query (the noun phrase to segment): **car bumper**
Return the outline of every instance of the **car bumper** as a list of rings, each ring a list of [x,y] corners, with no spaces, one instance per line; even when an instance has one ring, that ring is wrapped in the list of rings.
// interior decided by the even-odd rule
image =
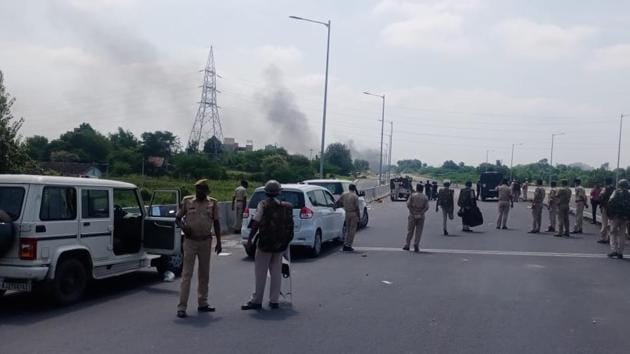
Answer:
[[[14,279],[35,280],[35,281],[44,280],[48,274],[49,268],[48,266],[14,266],[0,265],[0,278],[4,278],[6,280],[10,279]]]
[[[299,231],[295,231],[293,241],[289,244],[292,246],[303,247],[312,247],[314,243],[314,237],[316,232],[315,228],[310,225],[304,225],[307,223],[302,223],[302,226]],[[241,240],[242,245],[246,245],[250,229],[243,229]]]

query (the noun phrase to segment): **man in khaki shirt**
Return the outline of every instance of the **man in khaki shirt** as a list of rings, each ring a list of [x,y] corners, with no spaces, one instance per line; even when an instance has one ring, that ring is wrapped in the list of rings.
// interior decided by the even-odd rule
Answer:
[[[244,180],[240,182],[240,186],[235,189],[233,198],[232,199],[231,209],[235,212],[235,218],[233,228],[234,233],[240,234],[242,226],[243,217],[243,213],[246,207],[247,203],[247,194],[248,182]]]
[[[442,209],[443,231],[443,236],[448,236],[447,225],[447,219],[453,220],[454,204],[454,191],[450,187],[450,180],[444,180],[443,184],[443,188],[440,188],[438,192],[436,206],[436,212],[438,212],[438,207]]]
[[[501,186],[497,187],[498,193],[498,215],[499,213],[496,229],[507,229],[507,221],[510,208],[513,208],[513,199],[512,190],[508,184],[507,179],[503,179]]]
[[[568,186],[568,180],[561,180],[561,187],[558,191],[557,195],[558,205],[558,220],[559,222],[558,233],[554,236],[559,237],[565,236],[570,238],[570,228],[569,213],[570,209],[569,204],[571,199],[572,193],[571,189]]]
[[[551,187],[548,200],[548,204],[549,216],[550,225],[547,230],[549,232],[556,232],[557,218],[558,209],[557,202],[557,188],[556,190],[557,185],[556,181],[551,181]]]
[[[217,239],[215,250],[218,255],[222,251],[220,238],[221,234],[217,200],[208,197],[209,191],[208,181],[204,179],[195,183],[196,196],[188,196],[183,199],[181,207],[177,214],[176,219],[177,224],[184,231],[183,254],[183,268],[180,295],[177,316],[181,318],[187,317],[186,310],[189,297],[191,281],[196,258],[198,258],[198,312],[215,312],[214,308],[210,307],[208,303],[208,289],[213,226]]]
[[[347,232],[344,243],[343,251],[348,252],[355,251],[352,247],[357,229],[360,214],[359,199],[356,187],[354,184],[350,184],[349,191],[343,193],[337,202],[338,206],[344,207],[345,213],[345,221]]]
[[[545,197],[546,192],[542,186],[543,182],[540,178],[536,182],[536,187],[532,201],[531,210],[532,208],[533,225],[532,230],[528,233],[540,233],[542,217],[543,204]]]
[[[587,200],[588,201],[585,189],[581,185],[581,180],[576,178],[575,183],[575,192],[576,214],[576,223],[574,227],[573,233],[577,234],[581,234],[583,231],[583,217],[584,207],[588,208]]]
[[[415,233],[414,248],[414,252],[420,252],[419,245],[422,235],[424,224],[426,211],[429,209],[429,202],[427,197],[423,193],[423,185],[419,183],[416,187],[416,192],[411,195],[407,201],[407,207],[409,211],[408,222],[408,231],[405,245],[402,250],[410,250],[410,243]]]

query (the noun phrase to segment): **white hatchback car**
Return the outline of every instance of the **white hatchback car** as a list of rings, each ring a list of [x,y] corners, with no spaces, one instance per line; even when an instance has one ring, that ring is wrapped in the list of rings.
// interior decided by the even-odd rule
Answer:
[[[313,185],[297,184],[283,184],[279,199],[293,204],[294,236],[291,246],[309,247],[311,256],[316,257],[321,253],[322,244],[328,241],[344,239],[344,231],[345,211],[341,208],[336,208],[334,196],[325,188]],[[259,202],[266,198],[263,187],[259,187],[253,193],[243,216],[243,225],[241,234],[243,247],[245,246],[250,232],[249,225],[256,213],[256,209]],[[245,247],[248,256],[253,257],[253,253]]]
[[[346,180],[326,179],[318,179],[316,180],[309,180],[303,181],[304,184],[317,185],[325,188],[329,190],[334,196],[337,201],[343,193],[349,191],[349,187],[352,182]],[[360,214],[358,227],[363,228],[367,226],[369,221],[369,217],[367,203],[364,197],[364,193],[359,191],[359,204]]]

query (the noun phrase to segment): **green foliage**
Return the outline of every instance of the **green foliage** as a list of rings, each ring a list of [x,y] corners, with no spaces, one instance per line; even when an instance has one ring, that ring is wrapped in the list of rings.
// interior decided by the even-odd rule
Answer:
[[[146,132],[142,134],[142,145],[141,149],[143,156],[147,157],[152,156],[168,158],[172,156],[174,152],[178,150],[179,146],[179,140],[172,132],[166,131],[157,131],[153,132]]]
[[[172,159],[172,163],[174,167],[172,174],[177,178],[196,179],[204,178],[211,179],[222,179],[226,177],[226,171],[221,165],[204,154],[192,154],[182,153],[175,155]]]
[[[0,173],[10,173],[23,172],[32,167],[32,162],[26,152],[19,143],[19,132],[24,121],[23,119],[15,119],[11,111],[11,108],[15,101],[7,91],[4,85],[3,73],[0,70]]]
[[[413,173],[420,172],[423,167],[423,165],[421,161],[417,159],[408,160],[410,159],[406,160],[401,160],[397,162],[398,170],[401,173]]]
[[[60,136],[60,138],[53,141],[48,145],[47,154],[52,157],[52,153],[60,151],[65,151],[71,154],[78,156],[78,161],[95,162],[102,162],[106,161],[111,147],[108,138],[96,131],[87,123],[82,123],[79,127],[65,133]]]
[[[369,162],[366,160],[359,159],[355,159],[354,162],[354,170],[358,172],[365,172],[369,170],[370,168]]]
[[[48,156],[46,156],[46,152],[49,141],[46,137],[37,135],[30,137],[26,138],[25,145],[24,143],[24,148],[26,152],[32,160],[39,161],[43,161],[48,159]]]
[[[348,175],[352,172],[354,167],[350,150],[347,146],[341,143],[334,143],[329,145],[326,149],[324,156],[324,162],[332,167],[332,169],[338,174]]]
[[[78,154],[64,150],[59,150],[51,152],[50,156],[50,160],[56,162],[79,162],[80,158]]]

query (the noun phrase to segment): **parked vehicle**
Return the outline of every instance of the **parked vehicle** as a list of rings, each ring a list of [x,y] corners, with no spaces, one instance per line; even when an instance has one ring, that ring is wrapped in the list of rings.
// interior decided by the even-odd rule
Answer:
[[[413,191],[413,185],[412,187],[413,180],[412,178],[407,176],[408,177],[397,177],[390,179],[390,198],[392,201],[407,200]]]
[[[498,172],[483,172],[480,176],[480,197],[482,201],[484,201],[490,198],[498,198],[498,192],[497,188],[500,184],[503,178],[502,174]]]
[[[344,238],[344,231],[345,211],[341,208],[336,208],[334,196],[325,188],[313,185],[301,184],[284,184],[279,199],[293,204],[294,237],[290,245],[308,248],[312,257],[317,257],[321,252],[322,244],[329,241],[340,240]],[[255,215],[258,203],[266,198],[263,187],[259,187],[254,192],[243,215],[244,220],[241,234],[243,246],[246,246],[250,230],[250,224]],[[253,257],[253,251],[245,247],[248,256]]]
[[[47,293],[47,297],[59,304],[68,304],[78,301],[82,296],[90,279],[105,279],[155,265],[161,273],[172,267],[171,257],[181,255],[181,231],[174,222],[180,199],[179,191],[156,191],[146,210],[139,191],[135,185],[123,182],[97,179],[24,175],[0,175],[0,210],[10,219],[0,221],[0,266],[0,293],[10,290],[27,291],[36,290]],[[165,213],[153,214],[154,210],[163,209]]]
[[[323,187],[327,189],[332,193],[335,198],[335,201],[337,201],[343,193],[349,191],[349,187],[352,183],[346,180],[326,179],[320,179],[316,180],[306,180],[301,183],[312,185],[317,185]],[[369,221],[369,215],[368,211],[367,204],[364,197],[365,196],[364,192],[358,191],[359,199],[359,206],[360,212],[358,228],[363,228],[367,226]]]

